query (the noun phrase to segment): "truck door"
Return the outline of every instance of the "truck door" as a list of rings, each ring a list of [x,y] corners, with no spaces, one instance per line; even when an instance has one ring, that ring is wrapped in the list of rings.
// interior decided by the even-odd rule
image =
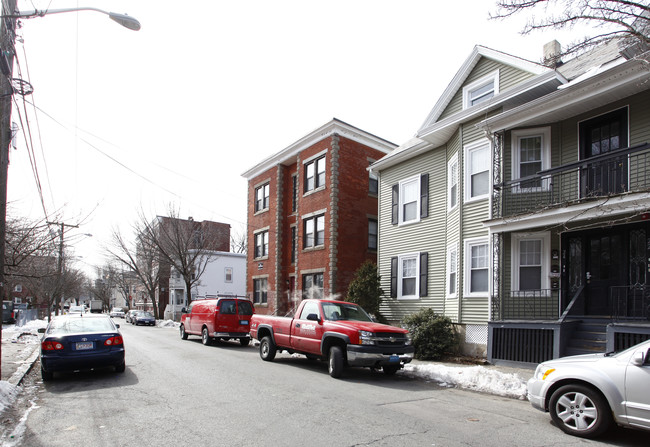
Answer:
[[[219,299],[218,310],[215,327],[215,331],[219,333],[223,333],[236,332],[239,325],[239,321],[236,309],[236,301],[233,299]]]
[[[322,320],[322,315],[318,302],[312,301],[305,302],[305,303],[299,316],[293,320],[291,331],[292,339],[292,345],[298,350],[309,353],[320,354],[320,348],[323,331]]]

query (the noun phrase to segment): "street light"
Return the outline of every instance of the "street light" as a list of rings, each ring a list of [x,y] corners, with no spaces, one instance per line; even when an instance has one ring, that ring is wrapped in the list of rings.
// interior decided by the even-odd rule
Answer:
[[[108,15],[110,19],[131,30],[136,31],[140,30],[141,26],[138,20],[126,14],[123,14],[105,11],[97,8],[89,7],[80,7],[76,8],[68,8],[56,9],[38,10],[18,11],[13,14],[3,15],[2,18],[27,18],[42,17],[46,15],[61,13],[83,11],[93,11]]]

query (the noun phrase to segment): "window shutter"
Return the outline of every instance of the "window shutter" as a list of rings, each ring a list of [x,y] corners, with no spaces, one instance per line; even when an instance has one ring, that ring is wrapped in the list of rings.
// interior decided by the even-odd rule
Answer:
[[[428,296],[428,252],[420,252],[420,279],[419,296],[424,297]]]
[[[428,198],[429,194],[429,174],[422,174],[421,176],[420,195],[421,193],[420,202],[420,217],[423,218],[428,217],[429,209],[429,202]]]
[[[399,184],[392,185],[392,216],[391,223],[394,225],[398,224],[399,200]]]
[[[390,298],[397,298],[397,286],[398,264],[398,257],[391,257],[390,281]]]

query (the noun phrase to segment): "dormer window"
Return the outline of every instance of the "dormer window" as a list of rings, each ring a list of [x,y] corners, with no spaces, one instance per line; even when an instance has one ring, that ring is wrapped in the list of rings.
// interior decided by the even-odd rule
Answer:
[[[490,99],[499,93],[499,71],[497,70],[467,85],[463,89],[463,110],[488,100]]]

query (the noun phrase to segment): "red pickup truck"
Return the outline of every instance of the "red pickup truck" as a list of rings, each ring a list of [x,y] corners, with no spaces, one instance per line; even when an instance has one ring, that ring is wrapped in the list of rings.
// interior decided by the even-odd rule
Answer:
[[[254,308],[250,301],[233,297],[225,297],[216,299],[204,299],[192,301],[188,309],[183,307],[180,328],[180,335],[183,340],[187,339],[189,335],[201,335],[203,345],[210,345],[213,339],[238,339],[243,347],[250,343],[249,324],[251,317],[254,313]]]
[[[386,374],[393,374],[413,359],[414,351],[409,332],[405,329],[377,323],[359,306],[352,303],[340,301],[307,299],[302,301],[293,317],[281,317],[256,314],[251,319],[251,337],[260,340],[260,357],[266,361],[272,361],[278,351],[304,354],[311,359],[327,359],[329,374],[335,378],[340,377],[345,366],[355,366],[376,368],[381,367]]]

